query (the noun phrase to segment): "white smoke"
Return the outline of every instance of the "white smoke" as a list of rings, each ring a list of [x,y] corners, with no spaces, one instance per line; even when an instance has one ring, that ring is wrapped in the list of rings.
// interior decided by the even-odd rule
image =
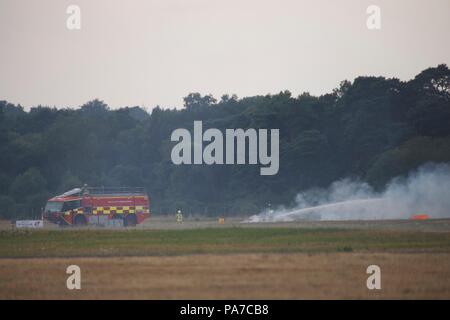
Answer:
[[[392,219],[407,219],[416,214],[426,214],[431,218],[450,218],[450,165],[429,163],[410,173],[405,177],[398,177],[391,180],[383,192],[375,192],[371,186],[363,182],[345,179],[334,182],[327,189],[311,189],[297,195],[295,207],[289,209],[282,207],[271,210],[266,210],[257,215],[252,216],[244,222],[271,222],[305,220],[369,220]]]

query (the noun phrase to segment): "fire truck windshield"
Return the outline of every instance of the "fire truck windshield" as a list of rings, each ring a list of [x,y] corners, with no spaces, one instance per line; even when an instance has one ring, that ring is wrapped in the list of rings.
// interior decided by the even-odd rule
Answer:
[[[80,200],[71,200],[73,201],[68,201],[64,202],[64,204],[62,208],[62,211],[66,211],[70,210],[75,209],[81,206]]]
[[[52,201],[48,201],[50,202],[47,202],[45,209],[46,212],[60,212],[62,208],[63,204],[63,202]]]

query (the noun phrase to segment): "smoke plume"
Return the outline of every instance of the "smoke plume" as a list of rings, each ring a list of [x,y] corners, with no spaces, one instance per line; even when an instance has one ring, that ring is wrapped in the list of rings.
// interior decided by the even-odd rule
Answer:
[[[345,179],[334,182],[326,189],[311,189],[296,196],[296,207],[288,209],[281,207],[274,210],[266,210],[257,215],[252,216],[244,222],[270,222],[304,220],[370,220],[393,219],[408,219],[413,215],[426,214],[431,218],[450,218],[450,164],[440,164],[428,163],[411,172],[405,177],[398,177],[391,180],[387,185],[383,192],[375,192],[371,186],[363,182]]]

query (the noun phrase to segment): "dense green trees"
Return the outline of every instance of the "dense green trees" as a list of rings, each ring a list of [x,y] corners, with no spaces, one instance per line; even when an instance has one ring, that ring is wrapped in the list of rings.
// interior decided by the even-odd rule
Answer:
[[[91,101],[77,109],[60,109],[38,106],[27,112],[20,106],[0,100],[0,216],[7,217],[37,213],[50,196],[85,183],[92,186],[145,186],[151,195],[153,212],[172,213],[175,207],[182,206],[186,212],[215,215],[254,213],[269,203],[289,205],[298,192],[313,187],[323,187],[340,178],[356,176],[381,189],[393,176],[402,175],[428,161],[450,162],[450,72],[446,64],[425,70],[408,82],[380,77],[360,77],[351,82],[345,81],[331,93],[316,97],[306,93],[294,98],[288,90],[275,95],[257,96],[239,99],[234,95],[224,95],[218,101],[210,95],[190,94],[184,99],[184,108],[180,110],[154,108],[150,114],[138,107],[129,107],[113,110],[100,100]],[[280,170],[276,176],[259,176],[259,166],[176,166],[171,163],[170,154],[174,143],[170,141],[171,132],[177,128],[192,128],[193,120],[202,120],[204,128],[276,128],[280,129]]]

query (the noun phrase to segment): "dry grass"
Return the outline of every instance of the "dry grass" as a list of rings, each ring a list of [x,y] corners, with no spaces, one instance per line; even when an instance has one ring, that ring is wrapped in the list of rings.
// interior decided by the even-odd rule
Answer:
[[[107,298],[116,299],[295,299],[315,298],[321,299],[340,298],[404,298],[408,299],[425,298],[450,298],[450,254],[446,253],[326,253],[314,254],[297,253],[293,254],[259,254],[197,255],[166,257],[76,258],[0,259],[0,299],[103,299]],[[80,266],[82,271],[82,291],[68,291],[65,284],[66,279],[65,268],[72,263]],[[369,291],[366,287],[366,267],[371,264],[380,265],[382,272],[382,291]]]

